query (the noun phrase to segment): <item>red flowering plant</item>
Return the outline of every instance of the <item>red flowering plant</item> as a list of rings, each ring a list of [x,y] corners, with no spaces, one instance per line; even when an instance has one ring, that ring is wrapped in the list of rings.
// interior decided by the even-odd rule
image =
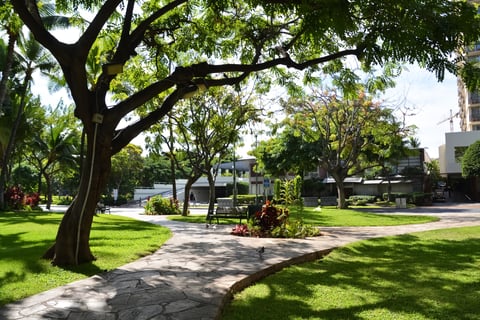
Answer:
[[[256,212],[252,220],[252,224],[260,236],[269,236],[274,229],[285,225],[288,219],[288,209],[274,206],[270,201],[267,201],[265,205],[261,208],[263,210]]]
[[[317,227],[304,224],[301,217],[297,216],[293,221],[289,221],[289,215],[288,206],[298,206],[301,212],[303,208],[303,204],[300,197],[300,183],[301,178],[295,178],[297,179],[284,181],[283,183],[279,180],[275,182],[277,194],[274,198],[277,202],[283,204],[280,206],[275,206],[268,200],[262,209],[254,214],[249,221],[248,224],[238,225],[232,230],[231,234],[245,236],[285,238],[303,238],[311,236],[316,236],[321,235]]]
[[[250,234],[250,232],[248,226],[245,224],[238,224],[232,229],[231,233],[232,235],[243,236],[249,236]]]
[[[35,193],[31,193],[25,196],[25,205],[26,205],[33,209],[34,208],[38,207],[38,206],[40,202],[40,194],[36,192]]]
[[[20,187],[18,186],[13,186],[9,188],[5,191],[4,197],[5,201],[8,207],[12,209],[17,210],[23,209],[24,203],[24,194]]]

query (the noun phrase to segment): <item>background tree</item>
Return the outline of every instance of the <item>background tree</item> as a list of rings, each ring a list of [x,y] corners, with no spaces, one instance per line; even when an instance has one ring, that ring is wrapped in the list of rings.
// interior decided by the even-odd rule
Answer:
[[[23,24],[18,15],[14,14],[13,8],[10,1],[0,1],[0,15],[1,27],[7,36],[7,44],[2,53],[3,58],[3,62],[1,66],[2,74],[0,81],[0,115],[4,110],[4,103],[7,95],[8,83],[11,74],[11,70],[14,58],[16,43],[21,33],[21,28]]]
[[[451,55],[461,46],[476,41],[480,33],[480,26],[474,6],[465,2],[442,0],[419,2],[403,0],[394,3],[381,0],[368,1],[358,0],[351,1],[337,0],[328,3],[268,0],[238,1],[186,0],[136,2],[132,0],[109,0],[102,2],[82,0],[71,1],[57,0],[57,8],[65,12],[88,12],[92,16],[87,25],[81,25],[83,32],[76,42],[67,44],[59,40],[48,31],[38,7],[42,2],[11,0],[15,10],[37,40],[55,56],[62,70],[76,107],[75,114],[81,121],[87,138],[86,154],[76,199],[63,217],[55,242],[45,255],[58,265],[76,264],[94,260],[89,244],[89,235],[96,204],[107,182],[111,167],[111,157],[129,144],[132,139],[164,117],[176,103],[201,87],[214,87],[240,84],[254,73],[271,69],[272,73],[257,73],[265,79],[263,90],[277,79],[281,85],[297,86],[293,70],[303,70],[307,80],[312,78],[317,71],[327,74],[340,72],[343,85],[358,79],[342,58],[353,55],[360,60],[362,69],[368,72],[378,65],[382,66],[395,62],[416,62],[434,73],[441,81],[446,71],[457,73],[462,63]],[[102,71],[92,86],[87,85],[90,78],[85,65],[97,42],[101,38],[109,38],[98,63]],[[153,99],[159,99],[159,103],[136,122],[117,130],[120,121]],[[137,73],[149,78],[151,82],[137,88],[131,80]],[[124,95],[117,95],[115,101],[108,101],[110,89]]]
[[[345,194],[344,181],[347,176],[363,172],[366,169],[379,164],[378,159],[385,158],[387,155],[379,156],[380,152],[384,151],[386,146],[398,146],[394,142],[403,138],[402,128],[391,116],[391,111],[375,102],[362,91],[359,91],[357,95],[351,99],[339,96],[335,93],[315,93],[307,99],[292,99],[284,103],[286,114],[285,125],[292,128],[296,135],[308,142],[318,144],[317,157],[319,165],[336,181],[338,197],[338,207],[343,208],[347,207]]]
[[[464,154],[462,158],[461,164],[462,168],[462,177],[480,177],[480,141],[476,141],[468,147]]]
[[[194,182],[203,175],[207,176],[209,187],[209,212],[213,212],[215,200],[215,183],[217,171],[214,166],[220,163],[231,153],[231,146],[239,142],[241,129],[249,122],[255,121],[258,117],[258,111],[253,105],[250,96],[230,90],[218,90],[210,89],[206,95],[188,100],[177,108],[171,118],[174,124],[177,138],[175,142],[179,145],[179,149],[183,151],[184,159],[187,163],[187,167],[191,169],[185,188],[184,206],[182,214],[186,215],[188,211],[190,189]],[[184,166],[177,165],[177,170],[182,171]]]
[[[158,182],[167,183],[170,181],[171,176],[171,172],[170,161],[168,157],[154,152],[150,151],[144,159],[143,169],[141,173],[140,182],[139,184],[142,186],[149,187],[153,186],[153,184]]]
[[[436,188],[436,187],[440,181],[444,181],[445,179],[446,178],[442,178],[440,171],[439,160],[434,158],[431,162],[426,162],[427,172],[427,179],[425,180],[425,184],[424,188],[425,192],[431,192],[432,188]]]
[[[268,174],[273,176],[280,177],[285,176],[289,173],[297,174],[303,176],[305,172],[317,169],[318,162],[317,157],[319,145],[315,142],[305,141],[302,137],[295,134],[291,127],[286,127],[277,136],[265,141],[261,141],[253,153],[257,158],[259,168]]]
[[[118,190],[118,195],[126,199],[133,194],[135,186],[139,185],[140,178],[144,167],[144,160],[142,156],[142,148],[139,146],[130,144],[112,157],[112,171],[109,180],[107,193],[110,195],[114,188]]]
[[[18,74],[23,74],[23,79],[17,79],[20,81],[18,91],[20,99],[16,109],[16,115],[13,121],[8,141],[4,150],[1,164],[0,181],[0,194],[3,195],[5,183],[9,162],[14,148],[18,130],[24,117],[24,111],[30,97],[29,90],[33,78],[32,77],[33,73],[37,70],[43,71],[52,69],[55,65],[50,56],[33,37],[29,36],[25,40],[20,42],[20,54],[17,55],[17,60]],[[0,209],[3,209],[4,204],[3,197],[0,197]]]
[[[34,135],[32,141],[29,145],[30,151],[29,156],[30,164],[37,169],[39,174],[38,185],[38,192],[42,192],[42,176],[45,180],[47,200],[47,209],[49,209],[52,202],[53,188],[53,179],[59,172],[67,170],[67,168],[74,168],[78,170],[79,140],[80,136],[76,127],[72,121],[70,113],[66,113],[60,104],[56,109],[52,110],[51,114],[46,118],[43,130]]]

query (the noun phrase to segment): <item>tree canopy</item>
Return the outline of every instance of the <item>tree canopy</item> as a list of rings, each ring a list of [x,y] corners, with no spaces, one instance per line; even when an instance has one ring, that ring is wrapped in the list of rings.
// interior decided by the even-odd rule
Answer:
[[[466,150],[462,158],[461,164],[462,170],[462,176],[467,177],[471,177],[480,176],[480,141],[476,141],[476,142],[470,145]]]
[[[464,1],[434,0],[419,1],[401,0],[393,2],[381,0],[289,0],[165,0],[157,1],[113,0],[100,1],[94,0],[55,1],[57,12],[69,15],[80,31],[79,38],[66,41],[51,33],[44,18],[48,15],[41,10],[46,3],[29,0],[9,0],[16,12],[35,37],[58,61],[75,104],[75,116],[81,120],[87,140],[85,160],[76,199],[65,215],[54,244],[44,257],[53,259],[54,264],[77,264],[95,259],[89,248],[89,234],[96,204],[107,182],[111,167],[111,157],[129,144],[131,140],[163,118],[178,102],[203,89],[231,85],[241,88],[245,81],[257,76],[259,90],[267,91],[273,83],[295,89],[302,83],[296,75],[301,74],[305,81],[311,81],[320,75],[335,75],[334,83],[347,88],[360,77],[354,71],[373,72],[375,68],[384,67],[384,74],[370,84],[378,88],[389,84],[389,77],[395,74],[397,63],[415,63],[435,73],[441,81],[446,71],[458,74],[466,62],[463,56],[453,55],[461,46],[475,42],[480,36],[480,21],[474,6]],[[142,109],[142,115],[138,120],[120,129],[119,122]],[[475,75],[474,68],[465,75]]]
[[[343,182],[347,176],[361,173],[368,168],[378,166],[399,154],[402,149],[402,142],[410,131],[401,125],[394,116],[392,110],[375,101],[363,91],[359,91],[355,96],[345,97],[334,92],[314,93],[306,99],[291,99],[283,103],[287,113],[284,125],[303,141],[311,145],[315,146],[310,153],[314,153],[319,165],[334,178],[337,185],[339,204],[342,208],[346,206]]]

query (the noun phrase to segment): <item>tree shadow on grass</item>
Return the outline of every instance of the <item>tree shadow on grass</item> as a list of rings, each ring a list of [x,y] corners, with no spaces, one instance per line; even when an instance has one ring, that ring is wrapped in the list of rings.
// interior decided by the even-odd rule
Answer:
[[[63,277],[71,279],[64,271],[81,275],[72,277],[76,279],[86,277],[106,272],[95,261],[77,266],[59,267],[50,266],[50,262],[41,258],[43,254],[53,243],[57,229],[63,214],[38,212],[11,212],[4,214],[0,214],[0,225],[4,226],[0,238],[1,259],[0,264],[0,288],[12,287],[16,290],[23,290],[15,283],[32,282],[31,277],[41,277],[43,282],[62,283]],[[110,253],[108,249],[116,245],[121,245],[113,240],[106,246],[109,236],[117,232],[116,238],[124,240],[123,246],[129,247],[129,241],[147,240],[153,229],[160,229],[160,233],[166,233],[165,229],[148,223],[144,223],[121,217],[110,216],[102,217],[95,220],[93,227],[95,236],[91,237],[91,244],[93,248],[99,250],[98,254],[102,255],[102,259],[106,259]],[[10,294],[0,294],[0,306],[11,301]],[[145,250],[152,252],[160,246],[156,244]],[[37,290],[41,291],[50,288],[39,285]],[[147,253],[143,250],[142,255]]]
[[[335,250],[325,259],[287,269],[262,281],[260,287],[266,294],[260,298],[245,298],[227,310],[226,319],[247,319],[251,316],[266,319],[276,319],[280,313],[283,319],[411,319],[415,318],[428,319],[478,319],[478,311],[480,307],[480,278],[475,275],[480,264],[480,238],[475,238],[458,241],[437,239],[433,241],[425,241],[412,234],[384,239],[373,239]]]

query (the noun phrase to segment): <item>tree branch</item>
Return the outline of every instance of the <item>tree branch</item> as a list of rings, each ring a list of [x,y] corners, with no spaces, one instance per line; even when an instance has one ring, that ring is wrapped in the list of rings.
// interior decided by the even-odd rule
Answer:
[[[193,89],[189,87],[179,87],[165,99],[161,107],[156,109],[148,114],[147,116],[139,120],[133,124],[126,127],[116,132],[112,142],[112,155],[117,153],[133,139],[137,136],[142,132],[149,128],[156,123],[170,111],[171,111],[174,105],[188,93]]]
[[[71,60],[71,53],[74,49],[72,45],[68,45],[60,42],[46,29],[40,18],[37,5],[35,1],[12,0],[13,7],[24,23],[30,29],[36,40],[52,53],[59,62],[66,64]]]

